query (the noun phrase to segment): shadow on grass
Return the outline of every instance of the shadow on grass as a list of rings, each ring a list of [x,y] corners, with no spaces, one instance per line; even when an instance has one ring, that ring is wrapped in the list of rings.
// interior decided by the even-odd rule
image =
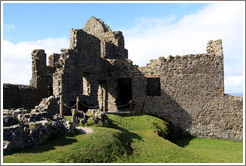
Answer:
[[[142,137],[141,137],[137,134],[129,131],[129,130],[123,128],[114,123],[115,121],[114,122],[111,118],[110,120],[111,122],[110,127],[121,131],[128,136],[131,136],[129,138],[130,140],[128,141],[132,142],[132,139],[135,139],[142,140]]]
[[[190,133],[185,132],[179,127],[176,126],[172,124],[173,123],[164,117],[160,116],[159,116],[155,114],[147,113],[135,113],[131,116],[140,116],[148,115],[156,117],[165,121],[168,123],[168,130],[167,133],[169,134],[164,136],[157,134],[161,137],[168,140],[177,145],[180,147],[185,148],[188,144],[189,146],[190,141],[191,141],[196,137],[189,134]],[[126,117],[130,116],[129,114],[116,114],[121,117]]]
[[[72,144],[77,142],[77,140],[72,138],[68,138],[64,136],[62,136],[62,137],[54,139],[54,138],[49,139],[46,141],[38,145],[32,145],[32,146],[21,149],[18,149],[14,151],[11,151],[3,155],[10,155],[16,153],[39,153],[55,149],[55,146],[62,146]]]
[[[183,148],[185,148],[188,144],[189,146],[190,141],[191,141],[195,138],[197,137],[193,136],[189,135],[191,136],[187,136],[179,139],[174,142],[175,144]]]
[[[112,128],[122,131],[122,133],[118,139],[122,141],[122,142],[126,144],[125,145],[128,150],[128,155],[133,154],[131,153],[135,150],[131,147],[131,143],[133,142],[133,139],[142,140],[142,137],[141,137],[137,134],[119,126],[115,123],[117,122],[111,119],[110,120],[110,128]],[[125,117],[130,115],[120,115],[118,116]]]

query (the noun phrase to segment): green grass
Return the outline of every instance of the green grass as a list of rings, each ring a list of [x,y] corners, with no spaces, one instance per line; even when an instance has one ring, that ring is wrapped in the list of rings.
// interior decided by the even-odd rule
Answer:
[[[115,160],[119,157],[127,153],[129,149],[125,148],[124,142],[117,138],[121,136],[122,132],[118,130],[106,128],[93,128],[95,133],[91,134],[87,134],[79,135],[68,137],[64,137],[48,141],[42,144],[31,148],[27,148],[17,151],[13,154],[4,156],[4,162],[11,163],[39,163],[43,162],[48,163],[75,163],[98,162],[111,162]]]
[[[64,118],[68,119],[71,123],[72,116],[64,116]]]
[[[123,116],[110,114],[109,116],[112,128],[100,127],[92,127],[96,131],[91,134],[78,135],[51,140],[37,146],[16,151],[15,153],[8,155],[4,155],[3,160],[4,163],[63,163],[84,163],[90,162],[97,163],[101,162],[130,163],[243,163],[243,143],[231,141],[189,137],[179,140],[175,144],[157,135],[160,131],[165,134],[169,129],[168,123],[156,117],[148,115]],[[65,117],[69,119],[71,117]]]
[[[243,142],[239,142],[224,140],[214,139],[210,139],[196,138],[191,136],[177,141],[176,144],[198,155],[203,156],[205,155],[210,158],[213,159],[219,160],[219,162],[224,163],[242,163],[243,161]]]

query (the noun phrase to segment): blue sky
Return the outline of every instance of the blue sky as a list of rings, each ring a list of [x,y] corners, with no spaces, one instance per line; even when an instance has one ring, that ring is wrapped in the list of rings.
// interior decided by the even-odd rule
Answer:
[[[4,31],[3,39],[16,43],[23,41],[38,40],[50,37],[59,37],[64,36],[69,37],[69,28],[82,28],[85,22],[92,16],[102,19],[106,23],[113,29],[126,28],[130,28],[134,26],[135,20],[146,17],[151,18],[159,18],[175,16],[177,22],[184,15],[196,12],[208,5],[204,3],[194,4],[183,3],[179,4],[144,4],[134,3],[130,4],[120,3],[89,3],[85,4],[77,3],[70,4],[66,3],[50,3],[46,4],[42,3],[22,3],[17,4],[7,3],[3,5],[4,14],[3,17],[3,24],[12,25],[15,27],[14,31]]]
[[[154,59],[162,56],[166,57],[169,55],[183,55],[193,53],[206,53],[206,44],[208,40],[222,39],[224,50],[225,74],[225,93],[243,92],[243,45],[244,17],[245,13],[244,4],[236,4],[231,2],[227,3],[124,3],[23,3],[3,3],[3,27],[2,62],[3,82],[24,84],[28,84],[31,77],[31,53],[32,49],[40,48],[44,49],[48,55],[54,52],[60,52],[60,48],[69,48],[69,28],[82,28],[88,19],[92,16],[102,19],[113,30],[121,30],[125,37],[125,46],[129,52],[129,58],[136,64],[140,66],[146,65],[150,59]]]

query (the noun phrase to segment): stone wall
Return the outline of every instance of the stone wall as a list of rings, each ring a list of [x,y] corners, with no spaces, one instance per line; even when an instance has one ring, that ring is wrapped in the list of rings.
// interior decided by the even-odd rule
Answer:
[[[57,63],[61,55],[62,54],[53,54],[48,57],[49,61],[49,65],[47,66],[46,58],[46,54],[44,50],[40,49],[35,49],[37,50],[33,50],[32,55],[32,77],[30,81],[30,86],[31,86],[37,89],[39,98],[39,100],[40,102],[42,98],[47,97],[48,93],[48,87],[52,87],[53,82],[52,81],[53,73],[55,72]]]
[[[134,66],[132,61],[127,59],[108,59],[109,64],[107,67],[108,71],[107,88],[108,97],[107,98],[107,105],[108,111],[110,111],[115,112],[123,110],[118,107],[126,104],[129,102],[123,103],[117,103],[118,100],[121,96],[119,89],[118,82],[119,79],[130,79],[131,83],[132,102],[133,101],[134,101],[133,108],[133,112],[139,112],[139,109],[140,111],[143,100],[143,96],[147,95],[146,94],[144,90],[146,89],[146,81],[144,76],[135,64]],[[128,111],[130,110],[128,105],[125,110]]]
[[[69,107],[72,107],[76,102],[76,98],[79,97],[81,103],[87,106],[93,107],[98,105],[97,94],[98,88],[98,84],[99,80],[105,80],[105,71],[100,69],[102,69],[106,61],[100,57],[100,43],[99,39],[95,38],[94,36],[90,35],[85,32],[81,30],[76,30],[76,40],[78,40],[79,45],[75,44],[73,49],[68,49],[62,50],[62,58],[60,59],[58,67],[56,71],[53,76],[53,85],[54,95],[58,97],[62,95],[64,102],[68,107],[64,107],[64,113],[69,115],[70,111]],[[80,107],[83,108],[82,104]]]
[[[3,101],[3,108],[33,108],[37,105],[38,105],[40,101],[37,101],[35,94],[36,94],[36,89],[33,87],[32,87],[25,85],[7,84],[3,84],[3,96],[4,94]]]
[[[49,64],[47,67],[46,62],[46,53],[41,49],[37,49],[32,51],[32,77],[30,81],[30,85],[23,85],[7,84],[3,84],[3,93],[4,97],[3,98],[4,102],[3,103],[3,108],[5,109],[16,108],[24,108],[29,109],[33,108],[40,103],[42,99],[49,96],[53,94],[52,85],[52,76],[56,69],[56,64],[61,55],[59,54],[53,54],[49,56]]]
[[[161,89],[161,96],[146,96],[144,111],[164,116],[174,124],[181,127],[185,131],[197,136],[209,138],[218,138],[236,140],[242,140],[242,121],[243,105],[242,98],[234,98],[228,95],[224,95],[224,81],[223,58],[223,53],[221,40],[215,41],[208,41],[207,54],[203,54],[169,57],[165,58],[161,57],[155,60],[151,60],[149,65],[139,68],[144,74],[146,76],[156,75],[160,77]]]
[[[55,97],[63,96],[63,102],[68,106],[63,108],[66,115],[70,113],[70,108],[74,106],[74,105],[78,96],[81,103],[79,107],[85,110],[89,108],[100,108],[104,110],[108,109],[108,104],[106,107],[105,101],[109,93],[108,91],[109,87],[106,80],[110,80],[110,75],[108,71],[110,70],[110,59],[116,59],[125,60],[128,56],[127,50],[124,47],[124,39],[122,33],[119,31],[113,31],[99,19],[94,17],[90,18],[82,29],[70,29],[70,48],[62,50],[61,60],[59,58],[57,69],[53,76],[53,88]]]
[[[243,140],[243,100],[241,97],[237,97],[228,95],[223,96],[225,97],[217,97],[211,98],[211,100],[203,105],[203,107],[196,117],[193,117],[192,126],[189,132],[199,137],[214,138],[226,139],[230,140],[241,141]]]

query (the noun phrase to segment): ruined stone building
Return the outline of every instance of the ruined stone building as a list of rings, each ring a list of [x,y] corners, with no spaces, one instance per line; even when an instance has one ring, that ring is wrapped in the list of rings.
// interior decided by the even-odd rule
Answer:
[[[121,31],[113,31],[101,20],[91,16],[82,29],[70,29],[70,47],[67,49],[62,49],[60,54],[53,54],[48,57],[49,62],[46,66],[46,53],[42,50],[34,50],[32,53],[32,77],[29,86],[21,85],[3,84],[3,108],[42,108],[50,112],[59,113],[59,100],[61,96],[66,107],[63,108],[63,114],[70,114],[70,108],[74,106],[78,95],[80,103],[79,109],[84,110],[92,108],[99,108],[106,112],[129,111],[129,102],[132,101],[133,113],[139,112],[155,114],[164,117],[173,124],[182,128],[183,130],[199,137],[228,139],[233,140],[243,140],[243,103],[242,98],[224,94],[224,74],[222,40],[209,41],[207,45],[207,52],[203,54],[191,54],[183,56],[168,56],[167,58],[161,57],[151,61],[146,67],[139,67],[134,65],[132,61],[128,59],[128,52],[124,45],[124,38]]]

